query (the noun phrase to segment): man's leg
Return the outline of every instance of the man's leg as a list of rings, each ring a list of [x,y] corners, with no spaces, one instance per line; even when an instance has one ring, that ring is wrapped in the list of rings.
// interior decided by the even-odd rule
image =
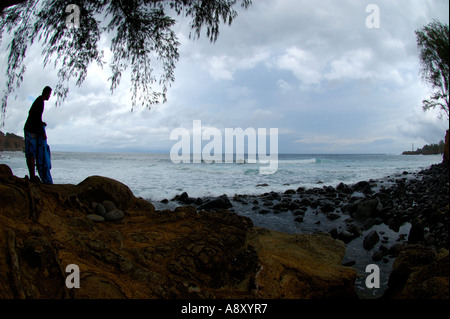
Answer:
[[[35,179],[36,175],[35,174],[35,159],[33,158],[27,158],[27,160],[26,161],[29,173],[30,179],[31,180]]]
[[[39,179],[37,176],[36,178],[35,169],[36,164],[35,163],[37,143],[37,138],[35,134],[28,133],[27,131],[24,131],[25,135],[25,149],[26,163],[28,168],[30,180],[33,181],[39,181]]]

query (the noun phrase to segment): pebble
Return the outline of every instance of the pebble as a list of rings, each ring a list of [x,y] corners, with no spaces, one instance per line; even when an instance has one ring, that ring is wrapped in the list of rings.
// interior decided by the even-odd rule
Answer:
[[[107,212],[104,206],[102,205],[104,204],[98,203],[95,207],[95,214],[99,215],[103,217],[105,217]]]
[[[90,214],[86,216],[86,218],[95,222],[102,222],[106,219],[105,218],[99,215],[95,214]]]
[[[354,237],[354,235],[348,231],[346,230],[345,230],[340,233],[339,234],[339,239],[340,239],[346,243],[350,242]]]
[[[115,209],[116,209],[116,204],[115,206],[114,202],[108,200],[104,200],[103,203],[104,209],[105,207],[106,212],[109,212]]]
[[[121,210],[115,209],[106,214],[105,219],[109,221],[117,221],[123,219],[125,215],[124,214]]]
[[[347,226],[347,230],[353,234],[357,237],[362,236],[363,233],[362,232],[360,228],[360,227],[355,224],[350,224]]]
[[[340,215],[335,213],[329,213],[325,216],[330,220],[332,220],[339,219],[340,217]]]
[[[342,266],[352,267],[353,266],[357,263],[356,262],[355,260],[350,260],[350,261],[343,263]]]
[[[384,256],[384,252],[382,251],[377,251],[372,254],[372,260],[374,261],[378,261],[382,260]]]
[[[364,249],[369,250],[373,248],[379,241],[380,239],[378,234],[376,231],[372,231],[364,237],[363,244]]]
[[[304,219],[305,218],[301,215],[297,216],[294,220],[295,222],[302,223]]]

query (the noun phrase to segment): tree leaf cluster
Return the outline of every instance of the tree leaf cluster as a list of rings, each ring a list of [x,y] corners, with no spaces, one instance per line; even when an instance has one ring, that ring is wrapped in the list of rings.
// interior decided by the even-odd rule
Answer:
[[[219,34],[219,28],[222,23],[230,25],[238,14],[235,8],[238,3],[246,9],[251,5],[251,0],[100,0],[93,1],[81,0],[63,1],[59,0],[27,0],[5,9],[0,15],[0,43],[6,34],[10,35],[7,51],[6,81],[1,101],[2,109],[2,123],[4,123],[8,97],[22,84],[26,68],[24,63],[28,48],[37,40],[42,46],[43,66],[52,65],[57,70],[58,82],[52,91],[57,97],[57,107],[65,100],[68,94],[71,80],[75,80],[76,86],[81,86],[87,75],[88,67],[94,63],[103,68],[106,63],[104,51],[99,47],[102,37],[110,38],[110,49],[112,53],[112,60],[108,62],[112,74],[109,79],[111,94],[117,88],[125,71],[129,69],[131,74],[132,110],[139,104],[148,108],[157,103],[167,102],[167,90],[175,80],[174,72],[179,56],[178,48],[180,44],[173,28],[176,23],[175,17],[179,16],[190,19],[191,38],[196,39],[200,37],[203,28],[206,27],[206,34],[211,42],[215,42]],[[65,8],[70,4],[76,4],[80,10],[80,20],[79,27],[67,27],[66,22],[68,15]]]
[[[420,29],[415,31],[419,51],[419,55],[422,77],[435,91],[431,94],[430,98],[423,101],[423,108],[425,111],[437,108],[446,114],[448,121],[449,113],[449,71],[450,67],[449,34],[449,26],[434,19],[432,22]]]

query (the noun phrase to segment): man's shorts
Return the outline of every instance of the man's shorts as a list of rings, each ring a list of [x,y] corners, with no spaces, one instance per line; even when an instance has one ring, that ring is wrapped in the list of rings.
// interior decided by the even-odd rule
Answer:
[[[37,136],[36,134],[25,131],[25,154],[26,158],[36,158],[37,142]]]

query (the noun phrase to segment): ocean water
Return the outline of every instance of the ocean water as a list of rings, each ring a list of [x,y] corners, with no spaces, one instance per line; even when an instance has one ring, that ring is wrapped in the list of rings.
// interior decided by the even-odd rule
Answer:
[[[174,164],[171,160],[169,154],[52,152],[52,176],[55,184],[78,184],[91,175],[99,175],[115,179],[127,185],[135,195],[151,201],[158,209],[173,208],[176,203],[162,204],[161,200],[170,199],[186,191],[190,197],[203,197],[227,194],[231,199],[236,195],[257,195],[272,191],[279,192],[300,187],[309,188],[328,186],[336,187],[341,182],[350,185],[360,181],[381,180],[386,187],[389,177],[404,176],[403,172],[415,173],[442,161],[442,155],[411,155],[407,156],[399,155],[279,155],[277,172],[271,175],[260,175],[260,163],[253,164],[241,163],[224,164],[188,163]],[[381,246],[381,242],[369,251],[363,250],[362,240],[369,231],[376,230],[388,240],[387,246],[392,245],[401,234],[406,236],[409,232],[411,225],[407,222],[395,232],[383,223],[363,232],[363,236],[356,239],[347,244],[344,262],[356,261],[354,267],[360,275],[356,283],[357,292],[360,298],[379,298],[387,288],[387,283],[394,259],[373,262],[371,256]],[[328,232],[332,228],[345,229],[345,215],[331,222],[322,214],[317,215],[312,211],[307,212],[302,223],[294,223],[294,216],[289,212],[278,214],[260,214],[252,210],[252,205],[242,205],[238,202],[233,202],[235,212],[252,219],[255,225],[289,233],[312,233],[316,231]],[[24,154],[20,152],[0,152],[0,163],[8,165],[16,176],[23,177],[28,174]],[[368,289],[365,284],[365,269],[368,264],[377,264],[380,269],[381,288],[377,289]]]
[[[157,202],[163,199],[170,199],[182,192],[186,192],[192,197],[217,196],[224,194],[231,196],[238,194],[256,195],[271,191],[282,192],[289,188],[296,189],[300,187],[309,188],[327,186],[337,186],[340,182],[351,184],[364,180],[377,179],[400,174],[404,171],[415,172],[442,161],[442,155],[408,155],[296,155],[282,154],[278,156],[278,169],[273,175],[260,175],[260,168],[269,164],[226,163],[184,163],[176,164],[171,161],[169,154],[116,153],[52,152],[52,176],[55,184],[77,184],[93,174],[115,179],[129,186],[135,196]],[[28,174],[23,152],[0,152],[0,162],[9,165],[16,176],[23,177]]]

